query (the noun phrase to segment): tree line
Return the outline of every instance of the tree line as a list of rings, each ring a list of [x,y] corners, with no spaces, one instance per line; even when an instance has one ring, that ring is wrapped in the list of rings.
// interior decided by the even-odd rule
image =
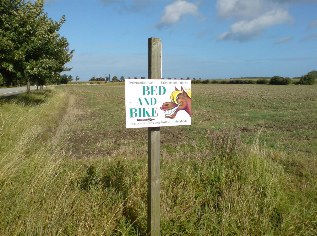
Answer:
[[[104,76],[106,77],[100,76],[97,77],[93,76],[93,77],[89,79],[89,81],[94,82],[123,82],[125,81],[125,77],[123,76],[122,75],[119,79],[117,76],[113,76],[111,79],[110,75],[108,76]]]
[[[218,80],[204,79],[199,78],[199,79],[187,77],[188,78],[180,78],[180,80],[191,80],[193,84],[263,84],[278,85],[299,84],[306,85],[310,85],[314,84],[317,77],[317,71],[312,71],[298,78],[291,78],[279,76],[267,77],[246,77],[234,79],[222,79]],[[124,82],[126,77],[122,76],[119,79],[116,75],[111,78],[109,74],[109,76],[94,76],[89,79],[90,82],[99,82],[97,83],[104,82]],[[167,80],[172,80],[172,78],[168,77]],[[146,79],[145,77],[141,77],[141,79]],[[138,79],[138,77],[134,77],[134,79]],[[131,77],[126,78],[131,80]],[[173,78],[176,79],[178,78]]]
[[[38,0],[34,2],[23,0],[1,0],[0,5],[0,85],[11,86],[21,85],[26,84],[29,80],[32,84],[43,85],[50,83],[60,83],[64,78],[59,74],[64,71],[68,71],[71,69],[65,67],[65,64],[70,61],[73,55],[73,50],[69,50],[69,43],[65,37],[60,36],[59,31],[65,20],[65,15],[59,21],[55,21],[49,17],[44,11],[44,0]]]
[[[215,80],[210,80],[206,79],[204,80],[198,79],[200,80],[193,79],[192,82],[194,84],[210,84],[208,83],[215,84],[260,84],[281,85],[298,84],[305,85],[313,85],[315,82],[317,78],[317,71],[314,70],[298,78],[293,79],[286,77],[278,76],[274,76],[270,78],[261,78],[247,79],[243,78],[239,79],[235,79]]]

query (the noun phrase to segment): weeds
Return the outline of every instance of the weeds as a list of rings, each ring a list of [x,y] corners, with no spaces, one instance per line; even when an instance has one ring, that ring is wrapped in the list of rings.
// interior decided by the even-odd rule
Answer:
[[[210,138],[210,144],[212,149],[214,153],[214,155],[226,158],[230,157],[234,157],[241,152],[243,148],[243,144],[241,140],[241,136],[239,132],[233,130],[223,129],[225,130],[217,131],[211,131]]]
[[[195,99],[193,125],[188,127],[161,128],[161,235],[315,235],[317,230],[316,219],[317,206],[316,163],[314,144],[316,140],[314,129],[316,125],[316,91],[313,86],[289,86],[285,87],[242,85],[194,85]],[[146,235],[147,209],[147,129],[126,130],[124,126],[124,87],[74,85],[59,87],[50,92],[32,94],[27,99],[18,97],[11,100],[0,100],[0,235]]]

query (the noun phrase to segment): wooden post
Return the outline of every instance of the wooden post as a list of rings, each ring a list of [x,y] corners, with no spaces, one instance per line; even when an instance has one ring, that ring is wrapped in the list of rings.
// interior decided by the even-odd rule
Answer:
[[[152,236],[156,236],[160,235],[160,127],[155,127],[153,128],[148,128],[148,212],[147,229],[147,233]],[[162,49],[161,40],[158,38],[148,38],[148,79],[162,79]]]

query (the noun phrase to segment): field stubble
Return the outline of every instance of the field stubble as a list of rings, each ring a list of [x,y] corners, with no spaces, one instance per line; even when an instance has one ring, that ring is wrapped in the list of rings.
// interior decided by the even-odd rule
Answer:
[[[261,235],[265,234],[280,235],[313,235],[317,233],[317,208],[316,163],[317,97],[316,86],[217,85],[193,85],[193,126],[161,128],[161,235]],[[0,99],[0,235],[33,234],[74,235],[144,235],[146,231],[147,181],[147,129],[125,129],[124,87],[74,85],[55,88],[55,90],[20,96],[14,99]]]

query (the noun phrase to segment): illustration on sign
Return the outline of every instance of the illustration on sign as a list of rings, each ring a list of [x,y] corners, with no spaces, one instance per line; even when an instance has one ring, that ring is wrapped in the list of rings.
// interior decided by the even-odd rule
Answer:
[[[183,110],[187,112],[190,117],[192,115],[191,106],[191,90],[185,91],[182,86],[180,91],[175,86],[175,90],[171,93],[170,97],[171,101],[169,102],[164,102],[161,108],[165,113],[165,117],[168,118],[174,119],[179,111]]]
[[[129,128],[155,127],[168,126],[191,125],[192,108],[191,103],[192,99],[191,94],[191,80],[173,80],[151,79],[130,79],[125,81],[125,94],[126,116],[126,127]]]

